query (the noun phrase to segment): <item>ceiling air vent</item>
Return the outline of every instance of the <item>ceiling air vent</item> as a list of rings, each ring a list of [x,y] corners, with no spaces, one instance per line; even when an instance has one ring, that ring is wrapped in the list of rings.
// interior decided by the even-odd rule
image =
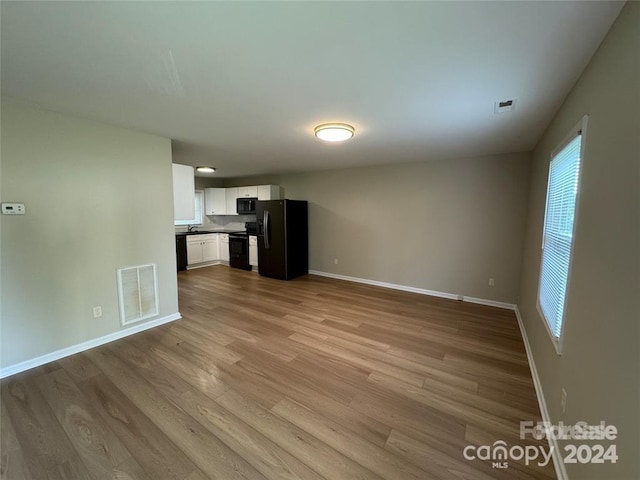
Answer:
[[[494,113],[497,114],[509,112],[512,112],[515,108],[516,99],[511,99],[509,100],[499,101],[495,102],[495,106]]]

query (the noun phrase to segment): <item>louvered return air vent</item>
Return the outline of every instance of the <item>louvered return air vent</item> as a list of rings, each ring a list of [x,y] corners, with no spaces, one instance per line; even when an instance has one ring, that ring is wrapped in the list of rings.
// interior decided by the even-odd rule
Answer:
[[[118,286],[120,309],[121,325],[125,325],[153,317],[158,315],[157,278],[155,264],[137,266],[118,269]]]

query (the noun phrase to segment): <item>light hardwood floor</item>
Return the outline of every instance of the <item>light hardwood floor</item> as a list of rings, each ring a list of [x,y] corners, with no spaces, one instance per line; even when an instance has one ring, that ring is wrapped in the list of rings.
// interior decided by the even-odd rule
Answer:
[[[1,386],[1,470],[3,479],[177,479],[390,479],[555,479],[552,465],[543,468],[510,460],[508,469],[493,469],[490,462],[464,459],[463,450],[466,445],[492,445],[499,439],[510,445],[547,445],[519,438],[519,421],[541,419],[520,333],[513,312],[487,307],[311,276],[285,282],[264,278],[254,273],[217,266],[179,273],[180,320],[3,380]]]

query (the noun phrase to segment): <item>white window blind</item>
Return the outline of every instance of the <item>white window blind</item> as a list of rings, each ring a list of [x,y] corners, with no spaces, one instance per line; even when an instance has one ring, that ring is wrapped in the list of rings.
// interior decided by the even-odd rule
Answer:
[[[561,336],[564,318],[567,289],[571,261],[576,205],[579,183],[581,164],[582,128],[569,141],[562,149],[553,156],[550,164],[542,246],[542,256],[538,300],[538,306],[548,326],[553,339],[557,342]]]

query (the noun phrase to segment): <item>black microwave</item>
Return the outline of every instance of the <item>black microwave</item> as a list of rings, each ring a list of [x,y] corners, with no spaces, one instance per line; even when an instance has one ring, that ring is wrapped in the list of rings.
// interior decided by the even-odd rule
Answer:
[[[240,215],[247,215],[251,214],[252,215],[256,213],[256,206],[257,198],[251,197],[243,197],[241,198],[237,198],[237,213]]]

